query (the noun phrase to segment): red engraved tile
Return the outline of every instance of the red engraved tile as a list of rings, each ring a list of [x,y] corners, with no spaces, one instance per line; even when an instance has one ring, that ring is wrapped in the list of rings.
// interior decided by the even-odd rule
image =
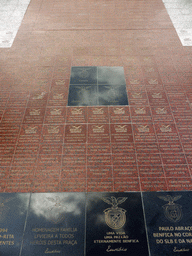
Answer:
[[[35,143],[39,143],[41,135],[42,125],[34,124],[36,125],[32,125],[24,124],[26,125],[22,125],[21,130],[18,141],[20,143],[29,143],[27,142]]]
[[[31,190],[32,180],[28,178],[24,179],[9,179],[7,182],[7,183],[6,187],[5,192],[13,192],[11,193],[18,192],[31,192]]]
[[[170,122],[158,122],[160,123],[155,123],[155,128],[157,136],[159,142],[168,141],[178,141],[179,139],[177,131],[175,126],[174,123]]]
[[[178,177],[180,178],[167,178],[168,188],[168,190],[173,191],[191,190],[192,188],[192,183],[191,178],[182,178]]]
[[[86,166],[86,155],[81,155],[77,154],[79,155],[64,155],[62,158],[62,166],[66,167],[67,166]]]
[[[156,138],[153,126],[151,123],[144,123],[140,124],[133,124],[133,127],[134,139],[136,143],[143,142],[149,142],[151,143],[156,141]]]
[[[48,154],[55,155],[53,154],[57,155],[61,155],[62,153],[62,144],[60,143],[54,143],[54,145],[51,141],[51,143],[45,143],[47,142],[40,144],[39,153],[41,154],[45,154],[50,155]]]
[[[153,106],[161,106],[168,105],[168,100],[166,95],[164,91],[161,91],[157,90],[159,91],[154,91],[148,92],[148,96],[150,105]]]
[[[27,108],[25,114],[24,118],[23,123],[30,124],[42,124],[44,119],[45,112],[45,108]]]
[[[66,122],[69,123],[87,123],[87,107],[67,107],[67,115]]]
[[[39,155],[37,162],[37,166],[38,168],[42,168],[42,167],[47,169],[58,167],[56,168],[61,167],[61,155],[46,155],[43,154]]]
[[[161,161],[160,154],[146,153],[138,153],[137,155],[137,159],[138,165],[146,165],[150,166],[157,165],[161,165]]]
[[[182,144],[183,146],[184,152],[188,154],[188,153],[191,154],[192,154],[192,145],[191,145],[187,142],[188,143],[183,142]]]
[[[23,154],[15,154],[13,159],[12,166],[28,166],[35,165],[37,160],[37,154],[29,154],[31,155],[26,154],[22,155]]]
[[[139,107],[134,106],[130,108],[131,110],[131,116],[132,122],[149,121],[151,122],[152,120],[150,109],[149,107],[143,106],[139,106]]]
[[[192,164],[192,154],[188,154],[186,155],[188,164]]]
[[[56,55],[55,65],[57,66],[61,66],[59,67],[64,66],[69,66],[71,63],[72,59],[70,55],[68,56],[64,55],[62,56],[58,55],[57,57]]]
[[[43,183],[42,180],[38,180],[38,179],[33,182],[32,187],[32,191],[33,193],[42,192],[42,193],[45,192],[58,192],[59,185],[59,181],[58,179],[54,179],[50,178],[52,179],[47,179],[46,182]]]
[[[171,141],[169,142],[165,140],[165,142],[163,142],[159,143],[159,148],[161,153],[166,153],[183,152],[183,150],[181,146],[180,142],[171,142]]]
[[[73,179],[66,179],[61,181],[60,186],[60,192],[85,192],[86,190],[86,179],[79,179],[75,178]]]
[[[61,168],[57,168],[55,167],[48,169],[41,167],[43,168],[38,168],[36,169],[34,177],[36,181],[37,180],[42,181],[43,179],[46,183],[46,181],[51,179],[55,180],[53,179],[58,179],[60,178]]]
[[[73,56],[72,62],[72,66],[89,66],[90,60],[90,56]]]
[[[100,124],[88,124],[88,143],[109,143],[110,141],[109,128],[109,124],[102,124],[98,123]]]
[[[63,150],[63,154],[66,155],[81,155],[86,154],[86,144],[70,144],[66,143],[65,145],[64,143]]]
[[[0,167],[0,180],[4,180],[8,178],[9,176],[9,168],[7,167]]]
[[[35,168],[30,166],[29,167],[25,167],[22,166],[18,167],[11,167],[9,175],[9,179],[15,180],[20,179],[21,179],[28,180],[26,179],[32,180],[34,175],[34,172]]]
[[[20,129],[20,125],[18,124],[11,125],[9,124],[1,124],[0,129],[0,145],[5,145],[6,143],[6,145],[10,144],[14,145],[16,143]]]
[[[132,129],[131,124],[110,124],[110,128],[111,140],[112,143],[128,142],[133,142]]]
[[[38,107],[42,107],[42,108],[46,106],[47,102],[48,94],[46,91],[38,91],[40,92],[35,92],[30,94],[30,97],[27,105],[29,108],[33,108],[33,107],[37,108]]]
[[[142,178],[152,177],[151,178],[157,177],[164,178],[164,172],[162,166],[160,165],[150,166],[152,165],[144,166],[141,165],[137,168],[139,168],[139,176]]]
[[[38,145],[37,143],[33,144],[29,142],[30,143],[18,143],[15,150],[15,154],[18,155],[18,154],[22,155],[29,154],[27,155],[32,154],[38,154],[39,147],[39,143]]]
[[[115,179],[118,178],[122,178],[122,179],[130,177],[138,177],[138,173],[137,168],[136,166],[124,166],[114,165],[113,168],[113,175]]]
[[[23,108],[6,108],[6,109],[2,118],[2,119],[1,123],[6,124],[17,123],[21,123],[22,121],[25,109]]]
[[[51,90],[52,94],[50,96],[49,94],[48,105],[51,106],[56,106],[54,105],[58,106],[57,103],[56,99],[54,99],[53,94],[54,96],[53,92],[60,92],[64,94],[64,95],[67,94],[69,87],[69,79],[53,79],[52,82],[51,86]]]
[[[69,125],[65,125],[65,133],[64,142],[67,143],[85,143],[86,141],[87,132],[87,128],[85,124],[73,124]]]
[[[111,155],[103,154],[101,155],[87,155],[87,165],[90,166],[105,165],[103,166],[107,165],[111,165]]]
[[[90,192],[109,192],[113,191],[113,181],[110,179],[101,178],[103,179],[96,178],[98,179],[93,179],[89,178],[88,180],[87,178],[87,191]]]
[[[117,154],[124,154],[135,153],[135,149],[134,144],[130,142],[131,143],[116,143],[112,144],[112,152],[114,155]]]
[[[159,179],[155,178],[148,177],[146,178],[142,178],[140,179],[141,185],[142,192],[143,191],[165,191],[167,190],[167,186],[165,178],[157,178]]]
[[[109,178],[110,180],[112,177],[112,167],[110,166],[106,166],[98,164],[98,167],[97,165],[93,166],[88,166],[87,169],[87,178],[99,179],[100,178],[105,179]]]
[[[113,165],[136,165],[136,158],[135,154],[116,154],[112,156],[112,161]]]
[[[63,143],[64,127],[64,125],[44,125],[43,128],[42,133],[42,137],[41,142],[44,143]]]
[[[64,124],[65,123],[66,109],[65,107],[48,107],[46,110],[45,118],[44,123],[47,124],[62,124],[60,123]]]
[[[165,166],[164,168],[165,170],[165,174],[167,178],[171,178],[176,177],[174,178],[185,177],[190,177],[189,169],[188,169],[187,165],[174,165],[170,166]]]
[[[49,106],[59,107],[66,106],[68,101],[68,95],[67,90],[62,89],[64,90],[60,91],[52,91],[50,92],[47,104]]]
[[[180,153],[176,153],[174,154],[161,154],[162,156],[162,160],[165,165],[167,165],[172,164],[170,165],[179,164],[186,164],[186,162],[184,154]]]
[[[69,65],[67,66],[55,66],[53,74],[53,78],[56,79],[64,79],[68,78],[69,80],[70,74],[70,67]]]
[[[109,122],[109,118],[108,107],[88,107],[88,123],[107,123]]]
[[[125,178],[121,179],[117,178],[114,181],[114,191],[117,192],[121,192],[136,191],[140,191],[139,179],[137,178]]]
[[[128,94],[129,105],[140,105],[145,106],[143,105],[148,105],[148,100],[146,92],[144,91],[134,90],[136,91],[129,91]]]
[[[136,152],[139,153],[159,153],[159,151],[158,144],[155,142],[151,143],[135,143]]]
[[[95,155],[102,154],[110,154],[111,152],[111,148],[110,144],[87,144],[87,154],[91,155],[92,154],[97,154]]]
[[[170,108],[167,106],[153,106],[155,107],[151,107],[152,115],[154,121],[160,121],[164,120],[168,122],[171,121],[173,121],[173,119]]]
[[[113,123],[119,123],[123,122],[126,123],[130,122],[130,114],[129,107],[127,106],[110,106],[109,109],[109,114],[110,122]]]
[[[61,171],[61,179],[62,181],[66,179],[85,179],[86,177],[86,169],[85,167],[77,166],[76,167],[66,166],[67,167],[63,167]]]
[[[5,192],[6,185],[7,181],[3,179],[1,180],[0,181],[0,190],[1,194],[3,192]]]

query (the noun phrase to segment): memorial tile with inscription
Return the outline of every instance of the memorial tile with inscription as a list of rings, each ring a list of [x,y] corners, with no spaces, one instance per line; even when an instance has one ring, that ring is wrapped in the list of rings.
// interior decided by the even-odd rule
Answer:
[[[143,193],[144,206],[147,228],[149,245],[151,253],[151,256],[173,256],[171,255],[187,256],[192,255],[192,235],[191,231],[192,229],[192,210],[190,206],[192,202],[192,192],[178,192],[163,192]]]
[[[142,206],[141,198],[140,193],[89,193],[87,200],[87,211],[86,250],[86,256],[102,255],[126,255],[135,256],[137,255],[148,256],[148,251]]]
[[[91,66],[89,67],[72,67],[71,71],[71,75],[69,91],[68,102],[68,106],[84,106],[115,105],[128,105],[128,101],[123,67],[99,67]]]
[[[23,246],[21,256],[46,255],[57,255],[84,256],[84,238],[85,216],[85,195],[82,193],[34,193],[31,198],[28,217],[26,227],[24,238]]]
[[[20,255],[20,251],[23,235],[26,218],[28,206],[29,204],[29,195],[28,193],[24,194],[20,193],[17,194],[13,193],[1,193],[0,198],[0,255],[4,256],[5,255],[13,255],[18,256]]]

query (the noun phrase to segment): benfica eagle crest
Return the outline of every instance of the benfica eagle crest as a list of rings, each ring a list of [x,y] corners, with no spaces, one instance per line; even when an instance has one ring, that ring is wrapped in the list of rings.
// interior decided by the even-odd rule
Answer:
[[[113,206],[110,207],[112,208],[106,208],[108,209],[104,210],[105,216],[105,221],[108,226],[113,229],[119,229],[123,227],[125,225],[126,221],[126,210],[122,209],[124,208],[119,208],[118,205],[124,202],[128,198],[126,197],[122,197],[116,198],[112,196],[110,197],[102,198],[102,200],[106,203]]]
[[[159,196],[159,198],[165,201],[169,201],[167,202],[169,203],[162,206],[164,210],[164,214],[167,219],[172,222],[177,222],[181,220],[183,216],[182,211],[182,206],[178,204],[176,204],[173,202],[178,200],[182,197],[181,195],[173,197],[172,197],[169,195],[166,196]]]

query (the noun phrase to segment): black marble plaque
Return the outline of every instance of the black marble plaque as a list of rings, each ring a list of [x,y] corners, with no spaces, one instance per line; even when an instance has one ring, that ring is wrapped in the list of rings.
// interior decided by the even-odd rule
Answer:
[[[22,242],[23,235],[27,212],[29,204],[29,196],[31,196],[27,193],[25,194],[19,193],[1,193],[0,196],[0,255],[3,256],[19,256],[20,254],[20,250]]]
[[[101,85],[115,85],[113,86],[120,85],[126,85],[124,74],[124,70],[123,67],[98,67],[98,84]]]
[[[120,255],[136,256],[140,255],[144,256],[148,256],[148,250],[142,205],[140,193],[130,192],[132,193],[89,193],[87,198],[86,233],[86,254],[87,256]]]
[[[71,76],[69,90],[68,102],[68,106],[90,106],[113,105],[128,105],[128,101],[123,67],[72,67],[71,72]]]
[[[71,72],[70,85],[79,84],[86,85],[93,84],[97,84],[97,67],[91,66],[89,67],[73,67],[71,68]]]
[[[70,85],[69,90],[68,105],[71,106],[91,106],[98,105],[97,86],[98,85]]]
[[[151,256],[173,256],[171,255],[187,256],[192,255],[192,193],[191,191],[182,192],[176,191],[178,192],[149,192],[143,193],[145,215],[146,217],[147,229]]]
[[[41,256],[45,255],[80,256],[84,255],[85,209],[85,193],[36,193],[32,194],[24,238],[23,246],[21,256]]]
[[[110,84],[106,85],[98,85],[98,91],[99,105],[128,105],[128,100],[127,96],[126,87],[125,85],[117,85],[119,84],[113,85]]]

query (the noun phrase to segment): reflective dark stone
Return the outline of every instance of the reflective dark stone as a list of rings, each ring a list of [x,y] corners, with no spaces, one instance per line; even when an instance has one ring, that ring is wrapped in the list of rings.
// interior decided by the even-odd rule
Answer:
[[[34,193],[31,198],[28,218],[25,232],[22,252],[21,256],[51,255],[84,256],[84,241],[85,219],[85,193]]]
[[[68,106],[90,106],[113,105],[128,105],[128,101],[123,67],[72,67],[71,71],[71,75],[69,91],[68,102]]]
[[[92,84],[97,84],[97,67],[72,67],[71,70],[71,75],[70,84],[81,84],[85,85]]]
[[[139,255],[148,256],[148,251],[142,206],[141,197],[141,193],[89,193],[87,200],[86,245],[86,256],[121,255],[137,256]]]
[[[128,100],[127,96],[126,87],[125,85],[100,85],[99,84],[98,89],[99,105],[128,105]]]
[[[183,256],[183,255],[187,256],[192,255],[192,193],[191,191],[182,192],[176,191],[178,192],[149,192],[143,193],[144,205],[147,227],[150,248],[151,252],[151,256],[169,256],[176,255]]]
[[[124,70],[123,67],[98,67],[98,84],[103,85],[109,85],[113,86],[120,85],[126,85],[124,74]]]
[[[70,106],[91,106],[98,105],[97,89],[97,85],[70,85],[69,91],[68,104]]]
[[[3,256],[18,256],[20,255],[20,251],[23,235],[27,212],[29,204],[29,198],[30,194],[14,193],[1,193],[0,196],[0,255]]]

